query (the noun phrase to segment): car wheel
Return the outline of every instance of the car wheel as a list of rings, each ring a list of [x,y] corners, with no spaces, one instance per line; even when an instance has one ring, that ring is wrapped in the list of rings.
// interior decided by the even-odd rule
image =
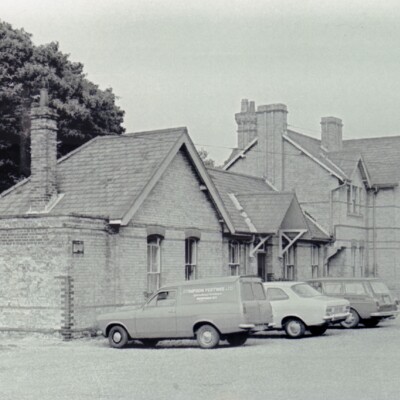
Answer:
[[[289,338],[299,338],[303,336],[305,331],[305,325],[301,320],[294,318],[290,318],[292,319],[287,320],[285,324],[284,325],[284,329],[286,333]]]
[[[110,331],[108,335],[109,342],[111,346],[112,347],[117,348],[121,348],[125,346],[128,342],[129,338],[127,331],[121,326],[114,326]]]
[[[356,328],[360,321],[360,318],[358,314],[354,309],[350,309],[350,314],[345,321],[343,321],[340,323],[342,327],[349,329]]]
[[[226,338],[227,342],[232,346],[240,346],[244,344],[247,341],[248,337],[248,333],[246,332],[239,332],[241,333],[236,333],[228,335]]]
[[[158,344],[159,340],[155,339],[141,339],[142,344],[146,347],[152,348],[156,346]]]
[[[327,328],[328,327],[324,325],[322,326],[315,326],[309,327],[309,332],[310,330],[311,335],[315,336],[319,336],[324,334],[326,332]]]
[[[206,324],[207,325],[202,325],[196,332],[196,338],[198,343],[201,348],[208,349],[216,347],[218,344],[220,339],[220,335],[216,328],[210,325]]]
[[[363,320],[362,322],[365,327],[370,328],[375,327],[379,324],[380,320],[378,319],[366,319],[368,320]]]

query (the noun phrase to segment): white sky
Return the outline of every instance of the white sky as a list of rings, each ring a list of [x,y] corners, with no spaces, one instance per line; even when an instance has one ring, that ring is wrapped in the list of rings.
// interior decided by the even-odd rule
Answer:
[[[288,123],[303,132],[319,138],[320,117],[333,115],[343,119],[345,138],[400,135],[400,22],[400,2],[393,0],[338,0],[334,1],[314,0],[180,0],[0,0],[0,18],[32,34],[35,45],[57,40],[63,52],[70,54],[70,60],[84,63],[87,77],[102,88],[111,87],[119,98],[118,103],[126,112],[125,123],[128,132],[180,126],[187,126],[194,142],[202,145],[218,163],[225,160],[236,143],[236,128],[234,113],[239,111],[241,98],[255,100],[257,105],[281,102],[289,107]]]

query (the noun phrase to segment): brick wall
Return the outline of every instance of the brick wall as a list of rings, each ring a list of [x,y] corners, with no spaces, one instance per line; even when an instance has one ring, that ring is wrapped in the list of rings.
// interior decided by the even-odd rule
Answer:
[[[229,169],[230,172],[234,172],[241,173],[254,176],[261,176],[260,172],[262,168],[262,157],[259,148],[259,144],[255,144],[249,151],[247,151],[244,157],[236,161]]]

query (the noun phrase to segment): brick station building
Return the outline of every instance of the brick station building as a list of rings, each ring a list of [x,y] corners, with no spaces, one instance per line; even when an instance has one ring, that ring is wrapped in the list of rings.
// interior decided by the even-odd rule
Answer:
[[[59,332],[66,338],[94,329],[96,314],[125,306],[140,304],[159,286],[178,280],[236,274],[256,274],[265,279],[302,279],[323,270],[324,249],[331,238],[314,219],[303,212],[294,192],[278,191],[262,177],[205,168],[185,128],[170,129],[115,136],[97,137],[61,159],[56,160],[56,115],[46,106],[44,94],[40,106],[31,111],[31,176],[2,194],[0,200],[0,331],[26,331]]]
[[[313,138],[288,128],[286,106],[282,104],[261,105],[256,108],[254,102],[244,99],[241,105],[241,111],[235,115],[238,126],[238,145],[223,169],[266,179],[278,191],[294,191],[304,212],[312,216],[333,240],[324,249],[323,270],[317,273],[327,276],[378,276],[384,279],[390,288],[400,296],[400,136],[343,140],[342,121],[335,117],[322,117],[321,122],[321,139]]]

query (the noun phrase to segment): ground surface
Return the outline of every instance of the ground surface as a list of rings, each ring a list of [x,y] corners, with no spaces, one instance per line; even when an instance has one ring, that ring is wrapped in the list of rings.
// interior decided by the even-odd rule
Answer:
[[[121,350],[110,349],[105,338],[84,339],[67,342],[61,342],[54,338],[0,336],[0,400],[38,399],[43,400],[158,399],[185,400],[189,399],[216,400],[257,399],[280,400],[328,400],[333,399],[398,400],[400,391],[400,319],[387,322],[376,328],[351,330],[331,329],[322,337],[308,337],[298,340],[288,340],[279,332],[268,333],[251,339],[242,347],[232,348],[222,342],[217,350],[200,350],[195,341],[161,342],[156,349],[145,349],[138,343]]]

